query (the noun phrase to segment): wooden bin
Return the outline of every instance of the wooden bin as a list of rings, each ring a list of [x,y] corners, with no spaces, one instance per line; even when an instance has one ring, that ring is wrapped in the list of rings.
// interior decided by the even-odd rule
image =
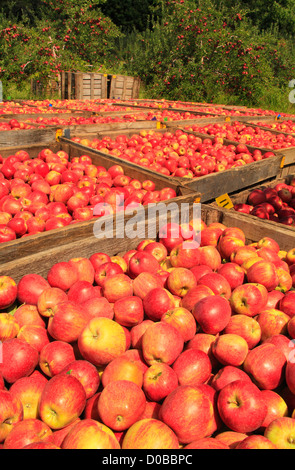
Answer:
[[[211,202],[217,197],[226,193],[230,194],[259,183],[268,179],[277,177],[281,174],[282,170],[287,171],[286,168],[292,169],[295,164],[294,148],[274,152],[275,156],[273,157],[251,163],[240,167],[237,167],[220,172],[194,178],[186,178],[166,176],[160,175],[169,181],[176,180],[179,184],[189,188],[193,191],[201,194],[201,202]],[[108,136],[115,139],[117,135],[122,134],[129,136],[137,133],[132,129],[127,130],[121,129],[122,130],[100,132],[95,136],[88,135],[87,138],[90,139],[93,137],[99,138],[104,136]],[[168,128],[169,132],[175,132],[178,128],[186,132],[194,134],[203,138],[209,138],[213,140],[214,136],[205,135],[183,129],[184,123],[180,127],[175,123],[171,123],[171,127]],[[126,161],[126,164],[134,168],[143,168],[137,164]],[[145,167],[145,171],[153,175],[159,175],[158,173]],[[125,162],[122,158],[109,156],[109,158]],[[238,146],[238,142],[225,141],[225,144],[232,144]],[[155,132],[166,132],[167,128],[156,129]],[[250,151],[254,151],[255,147],[247,145]],[[267,149],[261,149],[263,155],[270,150]],[[95,150],[98,154],[107,155],[102,152]]]
[[[70,100],[71,99],[83,100],[84,99],[103,99],[108,97],[107,85],[108,77],[106,74],[98,73],[67,72],[66,72],[61,72],[61,98],[62,100],[66,99]]]
[[[131,249],[135,249],[139,241],[146,238],[146,225],[143,226],[141,231],[133,239],[129,238],[119,238],[115,239],[111,238],[98,239],[94,237],[88,226],[86,229],[85,225],[81,229],[79,238],[71,236],[73,233],[71,227],[64,239],[64,243],[60,243],[60,237],[62,232],[52,231],[47,240],[37,251],[30,250],[22,252],[22,256],[11,261],[6,256],[6,261],[1,262],[0,275],[8,275],[14,278],[17,283],[23,275],[30,273],[36,273],[46,277],[49,270],[53,264],[63,261],[67,261],[74,257],[89,257],[96,252],[103,252],[110,255],[122,254]],[[246,243],[256,242],[262,238],[268,236],[275,239],[280,245],[281,250],[289,250],[295,246],[295,233],[283,227],[282,228],[265,223],[263,220],[250,220],[242,214],[225,210],[226,209],[216,208],[209,205],[202,205],[201,209],[202,219],[207,225],[213,222],[219,222],[229,227],[238,227],[242,229],[246,237]],[[31,242],[37,246],[40,241],[41,235],[35,235]],[[159,219],[156,217],[153,221],[157,230],[160,228]],[[7,243],[7,246],[3,248],[8,252],[12,252],[11,244]]]
[[[98,250],[101,240],[96,239],[93,233],[94,225],[97,219],[95,218],[90,220],[73,224],[62,228],[52,230],[21,238],[5,243],[0,244],[0,273],[11,272],[17,280],[24,274],[27,268],[25,259],[39,259],[39,263],[43,260],[40,266],[42,273],[48,267],[51,261],[46,259],[46,253],[56,249],[62,253],[64,245],[75,244],[76,248],[73,252],[73,256],[81,256],[84,249],[88,242],[92,243],[96,241]],[[103,166],[108,169],[114,164],[114,161],[109,159],[105,156],[98,155],[90,150],[86,152],[84,147],[74,143],[55,142],[49,147],[55,152],[59,150],[64,150],[69,154],[70,159],[86,154],[90,156],[94,165]],[[169,200],[163,201],[164,205],[172,203],[172,208],[180,208],[182,204],[192,204],[199,195],[187,188],[181,187],[175,182],[171,181],[168,183],[166,179],[159,177],[152,178],[156,185],[156,189],[160,190],[168,186],[176,190],[177,196]],[[121,162],[125,174],[142,182],[147,179],[151,179],[151,175],[142,169],[135,170]],[[24,150],[27,150],[32,158],[37,156],[42,147],[37,145],[28,148],[20,147]],[[103,217],[107,225],[112,219],[112,215]],[[125,214],[126,221],[132,218],[134,214]],[[146,216],[149,210],[148,206],[143,206]],[[43,256],[39,257],[42,252]]]
[[[140,79],[137,77],[133,77],[121,75],[112,75],[111,77],[110,90],[108,98],[113,99],[134,99],[138,98],[139,94],[140,84]]]
[[[137,98],[139,95],[140,82],[139,78],[120,75],[113,75],[93,72],[89,73],[77,72],[62,72],[61,77],[61,99],[76,99],[80,100],[91,99],[107,99],[111,98],[122,99],[128,99]]]

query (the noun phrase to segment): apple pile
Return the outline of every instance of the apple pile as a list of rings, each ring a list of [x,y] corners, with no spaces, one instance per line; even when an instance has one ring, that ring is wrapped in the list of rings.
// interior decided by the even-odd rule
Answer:
[[[198,136],[179,129],[174,132],[168,130],[162,133],[152,130],[143,130],[129,137],[122,133],[114,138],[107,136],[91,140],[86,138],[74,137],[70,140],[123,159],[157,172],[166,176],[194,178],[240,166],[276,155],[271,151],[263,153],[257,148],[251,153],[245,144],[231,145],[225,145],[222,138],[212,139]]]
[[[278,183],[273,187],[257,188],[252,190],[248,196],[246,203],[238,203],[234,204],[234,209],[239,212],[250,214],[259,218],[269,220],[291,226],[295,226],[295,179],[293,176],[289,183],[283,182]]]
[[[225,139],[250,145],[255,147],[275,150],[279,150],[294,147],[295,145],[295,136],[283,133],[281,134],[276,134],[257,126],[255,127],[250,126],[246,123],[236,121],[232,123],[214,123],[201,126],[198,124],[191,125],[191,130],[203,134],[207,134],[211,136],[215,136],[220,139]]]
[[[196,234],[194,220],[182,226],[171,222],[160,229],[157,239],[142,239],[134,250],[112,256],[102,252],[94,253],[87,258],[78,257],[54,263],[45,277],[32,273],[25,274],[17,283],[9,276],[0,277],[0,333],[2,360],[0,367],[0,444],[3,449],[206,449],[289,449],[294,448],[295,418],[295,363],[294,359],[295,319],[294,285],[295,281],[295,248],[283,252],[274,239],[267,237],[248,245],[243,230],[218,223],[202,224],[200,233]]]
[[[267,121],[265,122],[263,121],[255,122],[255,125],[268,128],[286,133],[288,133],[295,134],[295,121],[293,120],[282,120],[284,121],[279,121],[268,123]]]
[[[8,122],[1,122],[0,120],[0,131],[4,131],[17,130],[22,129],[20,130],[27,129],[34,129],[39,126],[34,125],[34,126],[27,122],[23,122],[18,120],[14,118],[14,119],[9,120]]]
[[[26,151],[20,150],[5,158],[0,157],[0,243],[17,239],[22,237],[63,227],[75,223],[89,220],[140,205],[164,201],[176,197],[177,193],[174,189],[168,186],[158,190],[154,181],[146,179],[142,182],[125,174],[124,168],[120,165],[112,165],[108,170],[103,166],[94,165],[90,156],[84,155],[70,159],[68,153],[62,150],[55,153],[47,147],[39,152],[37,158],[32,159]]]

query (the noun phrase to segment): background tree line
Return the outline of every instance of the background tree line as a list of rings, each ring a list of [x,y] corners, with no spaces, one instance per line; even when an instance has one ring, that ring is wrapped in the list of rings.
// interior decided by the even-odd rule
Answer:
[[[26,88],[31,77],[44,82],[56,78],[63,70],[96,71],[137,76],[141,78],[145,97],[179,99],[190,101],[217,102],[272,108],[282,111],[292,106],[288,101],[289,81],[295,78],[294,38],[295,34],[295,0],[268,1],[260,0],[142,0],[138,3],[128,0],[123,3],[112,0],[2,0],[0,14],[0,77],[9,91],[14,83],[21,90]]]

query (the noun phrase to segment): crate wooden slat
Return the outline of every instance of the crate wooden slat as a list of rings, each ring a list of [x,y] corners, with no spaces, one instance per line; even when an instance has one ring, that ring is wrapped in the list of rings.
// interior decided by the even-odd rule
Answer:
[[[109,98],[114,99],[128,99],[137,98],[139,94],[140,83],[140,79],[136,77],[132,77],[120,75],[112,75],[111,78]]]
[[[154,223],[157,231],[161,225],[157,216],[156,218],[148,220],[140,227],[135,238],[110,238],[98,239],[92,235],[88,237],[83,237],[79,240],[73,240],[69,238],[67,243],[63,245],[59,245],[55,243],[51,245],[43,246],[43,250],[35,253],[28,254],[17,260],[17,262],[8,260],[0,265],[0,275],[9,275],[14,278],[17,283],[23,275],[30,273],[36,273],[46,277],[49,270],[53,264],[62,261],[67,261],[74,257],[87,257],[96,252],[104,252],[110,255],[121,254],[131,249],[136,248],[140,240],[147,238],[147,223]],[[288,250],[295,247],[295,233],[291,232],[288,228],[267,224],[262,220],[250,220],[242,214],[233,212],[203,204],[201,208],[202,219],[207,225],[213,222],[219,222],[231,227],[239,227],[244,231],[247,243],[257,242],[260,239],[266,236],[273,238],[278,242],[282,250]]]
[[[0,152],[4,146],[4,148],[9,146],[12,147],[23,145],[23,146],[32,144],[33,143],[39,143],[46,144],[54,141],[56,135],[57,127],[55,126],[49,126],[51,127],[38,129],[39,128],[19,130],[3,131],[0,132]]]
[[[220,172],[194,178],[186,178],[166,176],[161,175],[168,180],[177,180],[179,184],[187,187],[196,192],[201,193],[201,202],[210,202],[222,194],[235,192],[268,179],[276,177],[281,174],[283,164],[284,169],[295,164],[295,160],[292,149],[284,149],[284,151],[274,151],[275,156],[238,167],[233,168]],[[114,138],[119,134],[123,134],[129,136],[135,134],[134,129],[125,130],[107,131],[98,133],[98,137],[108,136]],[[167,129],[172,133],[177,129],[181,129],[186,132],[194,134],[203,138],[210,138],[212,141],[215,137],[186,130],[185,131],[184,125],[175,127],[175,123],[171,123],[171,128]],[[134,168],[141,168],[140,165],[130,162],[125,163]],[[158,175],[160,174],[148,168],[144,170],[152,175]],[[108,156],[118,162],[118,161],[125,162],[121,157]],[[238,142],[225,141],[224,144],[232,144],[238,146]],[[166,132],[166,128],[161,128],[154,132]],[[247,145],[250,151],[254,151],[255,147]],[[269,149],[261,149],[263,154],[269,151]],[[98,154],[107,155],[102,152],[95,150]],[[89,134],[88,138],[91,138]]]

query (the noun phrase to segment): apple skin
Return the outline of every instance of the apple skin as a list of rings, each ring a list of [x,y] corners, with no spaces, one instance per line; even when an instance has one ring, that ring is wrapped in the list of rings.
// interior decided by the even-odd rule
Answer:
[[[2,342],[8,339],[10,339],[14,338],[18,335],[20,328],[20,327],[13,315],[9,313],[0,313],[0,341]]]
[[[215,295],[213,291],[208,286],[204,285],[198,285],[197,283],[197,285],[193,287],[188,290],[184,297],[182,297],[180,302],[180,306],[187,309],[187,310],[192,311],[196,303],[203,298],[208,296],[211,295]]]
[[[25,304],[37,305],[38,298],[44,290],[50,287],[49,282],[41,276],[37,274],[25,274],[20,280],[17,287],[17,295],[18,301],[22,304],[27,303]]]
[[[71,343],[75,342],[78,338],[81,332],[88,322],[89,318],[87,314],[83,308],[76,302],[72,302],[68,300],[68,301],[60,303],[53,309],[53,315],[49,317],[47,329],[52,338],[56,340]]]
[[[17,297],[18,289],[16,282],[9,276],[0,276],[0,310],[5,309],[11,306],[15,301]]]
[[[126,336],[123,327],[117,323],[115,321],[105,317],[93,317],[81,332],[77,340],[80,353],[84,359],[97,366],[109,364],[108,363],[113,359],[123,353],[126,349]]]
[[[229,283],[227,279],[222,275],[216,272],[212,272],[204,275],[198,281],[198,285],[205,285],[211,289],[214,293],[215,295],[219,295],[224,297],[229,300],[232,291]]]
[[[98,411],[100,419],[103,423],[114,431],[122,431],[127,429],[139,419],[145,408],[146,400],[144,392],[138,385],[133,382],[125,380],[117,380],[109,383],[102,391],[98,400]]]
[[[143,272],[138,275],[133,281],[133,294],[139,297],[143,300],[146,295],[153,289],[156,288],[163,287],[163,283],[159,276],[156,274],[147,272]]]
[[[16,337],[24,341],[25,341],[35,348],[39,353],[44,346],[50,342],[50,341],[47,329],[40,325],[28,324],[30,325],[25,325],[21,327]]]
[[[124,297],[133,295],[133,283],[131,279],[127,275],[123,273],[124,274],[117,274],[106,279],[102,287],[103,295],[109,302],[114,303],[118,300]]]
[[[240,314],[232,315],[227,325],[224,330],[224,333],[228,334],[236,334],[242,337],[246,340],[249,349],[253,349],[261,340],[261,328],[258,322],[255,318]]]
[[[196,286],[197,282],[195,277],[191,271],[187,268],[183,267],[175,267],[170,273],[168,277],[166,282],[168,290],[174,295],[176,295],[180,297],[184,297],[188,290],[195,286]]]
[[[56,287],[62,289],[60,290],[68,291],[73,284],[78,281],[78,275],[77,271],[73,265],[69,264],[69,262],[58,262],[53,265],[49,270],[47,275],[47,279],[49,284],[48,287]]]
[[[246,275],[249,283],[259,283],[263,285],[270,291],[277,287],[279,283],[279,279],[277,274],[275,265],[271,262],[263,260],[252,265],[248,270]]]
[[[154,323],[154,321],[149,319],[146,319],[137,325],[136,325],[130,329],[131,339],[131,344],[132,348],[137,349],[142,349],[142,337],[147,328]]]
[[[218,362],[224,365],[229,365],[238,367],[242,365],[247,355],[249,350],[248,345],[245,339],[241,336],[237,334],[231,333],[224,333],[218,336],[212,344],[212,351]]]
[[[62,428],[70,424],[78,418],[82,413],[86,404],[86,395],[84,387],[78,379],[70,374],[58,374],[48,380],[42,392],[39,407],[39,412],[41,420],[53,430]],[[53,409],[55,412],[51,413]]]
[[[131,381],[135,383],[141,388],[143,384],[143,377],[144,373],[142,367],[138,362],[130,360],[128,357],[123,356],[119,356],[106,365],[101,376],[101,382],[104,388],[109,383],[116,380],[127,380]]]
[[[279,449],[295,449],[294,437],[295,431],[294,419],[290,417],[286,416],[287,417],[282,417],[274,419],[266,428],[264,432],[264,436],[268,439]]]
[[[238,286],[244,284],[245,272],[237,263],[229,262],[222,265],[218,268],[217,273],[225,277],[229,284],[231,289],[231,291],[237,287]]]
[[[184,341],[180,332],[173,326],[168,323],[160,321],[161,322],[156,322],[147,328],[142,338],[142,351],[145,362],[149,365],[152,365],[158,362],[163,362],[169,365],[173,363],[182,351],[184,346]]]
[[[143,299],[143,307],[145,315],[152,321],[156,321],[160,320],[163,315],[169,310],[173,308],[175,304],[173,296],[168,290],[163,287],[160,287],[150,290]]]
[[[197,386],[204,383],[208,380],[210,376],[212,371],[212,367],[211,362],[208,355],[203,351],[196,349],[187,349],[181,353],[173,363],[172,368],[176,373],[178,378],[179,385],[184,385]]]
[[[14,396],[9,390],[0,390],[0,443],[4,443],[3,442],[9,434],[15,425],[23,420],[23,408],[22,403],[19,398]]]
[[[249,374],[254,382],[258,385],[260,389],[274,390],[281,384],[285,376],[286,362],[286,357],[280,348],[270,343],[263,343],[255,347],[254,349],[250,350],[244,362],[243,367],[244,371]]]
[[[224,424],[231,430],[236,432],[245,433],[253,432],[259,428],[265,418],[267,411],[267,407],[263,400],[260,389],[253,383],[246,380],[236,380],[229,383],[221,389],[218,396],[217,403],[219,414]]]
[[[40,314],[44,317],[49,317],[52,315],[54,307],[56,307],[59,303],[67,301],[68,299],[66,292],[61,289],[53,287],[49,287],[49,288],[44,290],[38,298],[37,304],[37,308]]]
[[[164,423],[156,419],[150,418],[146,418],[138,421],[129,428],[124,436],[122,443],[122,449],[179,449],[179,442],[177,437],[173,431]]]
[[[219,252],[216,247],[211,245],[207,245],[207,246],[200,247],[198,248],[200,256],[199,264],[206,265],[210,267],[213,271],[217,271],[218,269],[221,265],[221,256]]]
[[[83,308],[89,319],[93,317],[98,317],[100,316],[112,319],[114,318],[114,309],[113,304],[112,304],[104,297],[96,297],[96,296],[87,300],[81,304],[82,309]]]
[[[128,268],[128,275],[133,279],[141,273],[144,272],[156,273],[159,269],[159,263],[157,259],[150,253],[146,251],[138,251],[130,258]]]
[[[223,330],[229,322],[232,312],[229,301],[225,298],[219,295],[215,295],[206,297],[197,302],[193,308],[192,313],[204,333],[215,335]]]
[[[194,441],[193,441],[185,446],[184,445],[184,449],[229,449],[231,448],[224,443],[215,439],[214,437],[206,437],[208,438],[198,439]]]
[[[86,281],[90,283],[91,284],[93,284],[94,280],[95,269],[94,268],[91,262],[88,258],[78,257],[74,258],[71,258],[68,263],[75,268],[77,272],[79,281]]]
[[[143,376],[143,390],[148,399],[156,402],[160,402],[171,392],[179,386],[177,374],[172,367],[167,364],[163,363],[157,363],[148,367]]]
[[[180,444],[188,444],[194,440],[203,438],[208,436],[214,419],[214,412],[212,403],[208,396],[202,391],[195,387],[187,385],[178,386],[178,387],[165,398],[160,409],[159,416],[160,420],[172,429],[178,438]]]
[[[47,439],[52,433],[51,428],[45,423],[38,419],[31,418],[29,419],[23,420],[16,424],[6,438],[4,442],[3,449],[21,449],[27,445],[36,442]]]
[[[293,349],[293,342],[291,343],[289,337],[281,334],[277,334],[279,335],[274,335],[268,338],[263,342],[265,343],[269,343],[273,344],[281,349],[281,350],[285,356],[287,361],[291,358],[290,354],[292,354],[291,346]]]
[[[248,435],[244,433],[240,433],[233,431],[225,431],[221,432],[215,436],[215,439],[226,444],[230,449],[234,449],[237,447],[238,443],[248,437]]]
[[[175,327],[181,334],[183,338],[184,342],[191,340],[195,335],[197,331],[197,327],[195,319],[192,313],[188,310],[182,307],[176,307],[169,310],[161,316],[161,322],[165,322]]]
[[[120,449],[119,443],[115,436],[114,432],[109,428],[103,424],[93,419],[84,419],[77,422],[69,431],[62,442],[61,447],[63,449]]]
[[[88,361],[81,359],[76,359],[68,364],[60,373],[66,373],[71,375],[75,377],[80,381],[83,386],[85,390],[87,400],[93,396],[97,391],[100,384],[100,376],[98,371],[96,367]]]
[[[280,334],[286,335],[288,331],[288,327],[290,319],[288,315],[281,311],[277,309],[264,309],[258,314],[257,318],[257,322],[259,323],[261,330],[261,340],[264,341],[268,338],[275,335]]]
[[[212,378],[210,382],[211,386],[217,391],[219,391],[223,388],[228,384],[236,380],[242,380],[251,382],[251,378],[240,368],[235,366],[230,365],[226,365],[218,370],[218,371]]]
[[[242,441],[237,444],[236,449],[278,449],[277,446],[264,436],[260,435],[251,435],[246,438]]]
[[[46,324],[39,312],[36,305],[25,304],[21,304],[15,311],[13,316],[19,325],[20,328],[24,326],[25,325],[38,325],[46,328]]]
[[[135,296],[126,296],[116,301],[113,306],[114,310],[114,320],[123,326],[128,327],[132,327],[142,322],[144,318],[143,301],[139,297]]]
[[[281,395],[272,390],[262,390],[261,392],[265,401],[267,405],[267,414],[261,426],[261,431],[265,431],[266,427],[275,419],[281,417],[288,416],[288,408],[287,404]]]
[[[38,410],[41,394],[46,383],[48,379],[37,371],[27,377],[22,377],[12,384],[9,390],[11,394],[20,400],[22,404],[23,408],[23,419],[27,419],[32,418],[39,419],[39,412]]]
[[[267,302],[268,296],[268,292],[265,286],[261,284],[257,283],[250,283],[246,282],[246,283],[236,287],[232,292],[231,296],[229,300],[231,306],[233,310],[236,314],[241,314],[246,315],[252,317],[258,313],[265,308]]]
[[[295,306],[294,308],[295,302],[295,292],[291,291],[287,292],[286,292],[284,296],[283,295],[280,301],[279,300],[279,305],[278,309],[285,313],[286,314],[290,317],[293,317],[295,314]]]
[[[14,338],[9,340],[4,341],[2,345],[2,353],[3,361],[0,365],[0,371],[5,381],[11,384],[15,382],[20,378],[30,375],[34,370],[38,363],[39,359],[39,353],[35,348],[28,343],[17,338]]]
[[[186,240],[173,248],[170,253],[170,259],[172,267],[178,267],[191,268],[198,265],[200,260],[199,244],[193,240]]]
[[[68,343],[63,341],[56,341],[52,341],[43,347],[39,355],[39,366],[42,372],[48,377],[52,377],[60,373],[67,365],[75,360],[75,355],[74,350],[72,345]]]

